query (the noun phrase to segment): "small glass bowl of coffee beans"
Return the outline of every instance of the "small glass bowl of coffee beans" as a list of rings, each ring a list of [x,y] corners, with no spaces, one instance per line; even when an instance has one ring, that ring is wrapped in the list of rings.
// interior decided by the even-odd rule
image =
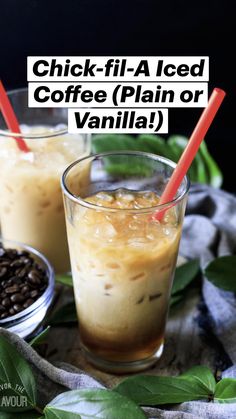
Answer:
[[[0,327],[6,328],[24,338],[32,334],[42,322],[52,301],[54,292],[54,272],[52,267],[46,258],[36,250],[29,246],[8,240],[0,239]]]

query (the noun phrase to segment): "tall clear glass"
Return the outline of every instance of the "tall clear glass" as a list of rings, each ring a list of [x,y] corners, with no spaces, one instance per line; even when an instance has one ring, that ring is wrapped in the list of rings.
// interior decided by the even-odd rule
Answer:
[[[182,225],[189,186],[189,180],[185,177],[173,201],[163,205],[158,205],[158,200],[175,166],[172,161],[152,154],[136,152],[117,152],[97,155],[76,161],[67,168],[63,175],[62,180],[67,226],[67,231],[72,269],[75,299],[78,315],[82,347],[88,359],[100,369],[121,373],[138,371],[147,368],[159,358],[163,350],[164,334],[173,276],[175,270]],[[154,215],[161,209],[165,209],[162,219],[158,221]]]
[[[90,151],[90,136],[82,134],[78,135],[72,135],[67,133],[67,109],[55,108],[46,109],[28,108],[28,89],[20,89],[8,93],[9,97],[21,127],[22,135],[8,131],[4,119],[0,113],[0,219],[2,235],[5,239],[16,240],[27,244],[37,249],[49,259],[57,272],[67,272],[70,268],[63,203],[60,182],[61,175],[67,166],[76,159],[88,155]],[[31,151],[27,153],[19,150],[15,141],[15,137],[23,137]]]

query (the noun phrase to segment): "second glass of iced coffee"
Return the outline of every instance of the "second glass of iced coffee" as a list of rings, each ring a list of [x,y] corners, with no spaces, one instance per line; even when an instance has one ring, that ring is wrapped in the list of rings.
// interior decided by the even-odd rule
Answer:
[[[161,157],[147,153],[129,152],[116,152],[92,156],[77,161],[68,167],[62,178],[68,237],[76,304],[78,315],[82,348],[90,362],[104,370],[120,373],[140,371],[150,366],[160,357],[163,350],[164,334],[173,277],[176,264],[189,183],[185,177],[173,201],[163,205],[158,205],[159,199],[175,167],[175,163]],[[164,209],[160,220],[155,216],[157,212]]]
[[[28,89],[20,89],[7,93],[19,122],[21,130],[21,134],[10,132],[6,129],[6,123],[0,113],[0,213],[1,233],[4,238],[25,243],[37,249],[49,259],[57,273],[62,273],[70,270],[70,266],[62,195],[60,184],[61,175],[67,166],[76,159],[88,155],[90,151],[90,136],[83,134],[73,135],[67,133],[67,109],[57,108],[28,108]],[[23,138],[30,152],[21,151],[17,145],[16,138]]]

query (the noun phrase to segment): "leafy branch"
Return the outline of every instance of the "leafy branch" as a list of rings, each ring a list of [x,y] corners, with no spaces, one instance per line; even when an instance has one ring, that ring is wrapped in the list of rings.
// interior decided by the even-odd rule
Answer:
[[[130,377],[121,382],[115,389],[120,394],[127,396],[141,406],[153,406],[165,404],[172,404],[195,400],[201,400],[212,401],[222,403],[227,403],[236,402],[236,380],[226,378],[221,380],[217,383],[212,373],[208,367],[202,366],[195,366],[178,377],[139,375]]]
[[[166,141],[161,137],[156,135],[144,134],[135,137],[130,135],[114,134],[102,134],[93,136],[92,141],[92,151],[95,153],[100,153],[108,151],[127,150],[142,151],[157,154],[177,162],[187,144],[188,140],[186,137],[178,135],[172,135]],[[217,164],[208,151],[206,143],[204,141],[200,147],[198,152],[188,172],[191,182],[205,183],[217,188],[221,187],[223,180],[223,175]],[[110,173],[116,174],[120,173],[125,174],[130,173],[130,170],[134,171],[135,167],[130,167],[129,161],[116,164],[112,158],[106,160],[106,170]],[[137,173],[140,173],[141,168],[139,163],[136,168]]]
[[[8,389],[0,393],[0,405],[1,419],[39,419],[39,414],[41,419],[84,419],[90,417],[104,419],[141,419],[147,417],[140,406],[151,406],[180,403],[193,400],[204,400],[221,403],[236,403],[236,379],[226,378],[217,383],[210,369],[204,366],[197,366],[176,377],[141,375],[132,376],[124,380],[112,390],[100,389],[82,389],[67,391],[58,395],[45,406],[37,406],[37,392],[35,378],[28,363],[11,343],[0,335],[0,371],[1,383],[9,383]],[[17,385],[21,387],[28,403],[16,408],[4,403],[5,398],[18,395],[15,390]]]
[[[1,419],[19,419],[38,418],[40,413],[41,417],[48,419],[81,419],[90,417],[104,419],[108,417],[111,419],[127,418],[128,419],[142,419],[146,417],[144,413],[139,406],[130,399],[111,390],[97,389],[85,389],[68,391],[59,395],[42,408],[37,403],[37,392],[35,378],[29,365],[13,345],[6,339],[0,335],[0,381],[3,385],[7,382],[7,390],[3,386],[4,395],[1,390],[0,397],[0,405]],[[19,402],[17,407],[12,407],[10,402],[12,396],[16,397],[20,397],[24,394],[25,400],[21,407]]]

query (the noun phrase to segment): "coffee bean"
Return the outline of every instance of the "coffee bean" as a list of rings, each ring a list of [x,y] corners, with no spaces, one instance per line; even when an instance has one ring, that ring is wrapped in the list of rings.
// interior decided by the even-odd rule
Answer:
[[[2,300],[2,305],[5,307],[9,307],[11,303],[9,298],[7,297]]]
[[[3,280],[1,283],[2,288],[5,288],[11,285],[10,283],[9,285],[9,280]]]
[[[28,277],[27,280],[27,284],[30,288],[30,290],[35,290],[33,289],[37,288],[37,285],[32,284],[32,283]]]
[[[38,290],[34,290],[30,292],[30,294],[31,298],[33,298],[37,297],[39,293]]]
[[[27,273],[27,270],[25,266],[22,270],[21,268],[18,274],[18,277],[21,278],[25,277]]]
[[[18,268],[22,266],[23,262],[20,260],[16,260],[18,259],[14,260],[15,261],[11,262],[10,267]]]
[[[2,258],[5,254],[6,252],[4,248],[0,247],[0,257]]]
[[[31,278],[28,280],[32,283],[30,284],[36,285],[40,285],[41,283],[40,279],[36,277],[35,278]]]
[[[22,284],[23,286],[21,289],[21,293],[24,294],[28,293],[29,291],[29,287],[26,285]]]
[[[39,276],[42,281],[45,277],[47,278],[46,272],[43,270],[39,269],[38,265],[37,267],[34,268],[37,269],[38,276]]]
[[[22,305],[18,304],[14,304],[13,307],[13,309],[17,312],[19,312],[23,310],[23,309]]]
[[[6,289],[7,288],[13,286],[11,285],[15,285],[13,284],[11,279],[9,279],[5,281],[5,285],[2,287]]]
[[[29,253],[27,257],[27,255],[22,255],[20,256],[19,261],[23,264],[33,261],[31,257],[30,258]]]
[[[0,319],[6,318],[22,311],[34,303],[43,293],[47,287],[48,283],[48,276],[46,270],[37,262],[32,258],[29,252],[25,251],[17,251],[14,249],[5,249],[0,246]]]
[[[39,284],[41,282],[40,279],[40,278],[37,271],[36,270],[32,270],[28,273],[28,277],[33,284]]]
[[[32,263],[29,262],[29,263],[25,265],[26,272],[26,276],[32,268]]]
[[[34,303],[34,300],[31,298],[30,298],[27,300],[26,301],[23,305],[24,308],[27,308]]]
[[[22,260],[25,265],[28,265],[30,263],[31,266],[33,262],[33,259],[29,256],[27,257],[23,257]]]
[[[29,256],[29,252],[24,250],[20,250],[19,252],[18,250],[18,255],[21,256],[27,256],[28,257]]]
[[[19,286],[17,285],[13,285],[13,286],[6,288],[5,287],[5,291],[7,294],[11,294],[15,293],[19,291]]]
[[[10,265],[10,261],[6,259],[0,259],[0,267],[9,267]]]
[[[13,283],[20,286],[22,283],[21,279],[17,276],[12,277],[10,278],[12,282]]]
[[[0,279],[4,277],[5,276],[7,272],[7,268],[3,266],[1,266],[0,269]]]
[[[11,295],[10,300],[15,303],[20,303],[24,301],[25,299],[25,298],[22,294],[18,293],[14,293],[16,294]]]
[[[15,258],[17,255],[17,251],[14,249],[6,249],[8,258],[12,259],[11,260],[15,259]]]

